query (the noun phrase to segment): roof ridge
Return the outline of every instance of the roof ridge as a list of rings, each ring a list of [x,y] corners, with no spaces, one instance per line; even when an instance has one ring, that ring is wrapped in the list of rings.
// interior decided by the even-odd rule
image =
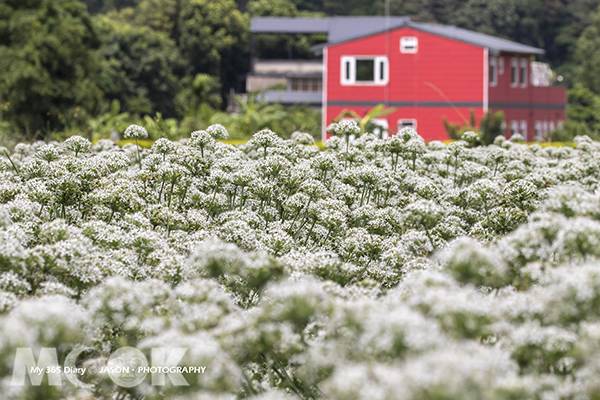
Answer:
[[[433,34],[468,43],[494,51],[525,54],[543,54],[545,50],[486,33],[478,32],[453,25],[449,25],[432,22],[421,22],[412,20],[410,16],[342,16],[320,17],[274,17],[253,17],[251,21],[251,32],[262,33],[328,33],[328,42],[325,46],[344,42],[371,35],[377,34],[407,26]],[[385,26],[379,23],[383,19],[391,19],[392,23]],[[365,24],[355,24],[352,20],[362,19]],[[367,19],[378,22],[368,24]]]

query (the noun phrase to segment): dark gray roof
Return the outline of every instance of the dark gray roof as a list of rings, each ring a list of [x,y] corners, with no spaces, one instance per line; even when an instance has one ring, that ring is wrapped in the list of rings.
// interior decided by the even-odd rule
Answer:
[[[250,31],[254,33],[327,33],[329,28],[329,18],[275,17],[253,17],[251,21]]]
[[[271,103],[294,104],[316,105],[320,105],[322,101],[322,92],[281,91],[271,90],[261,92],[257,96],[258,99],[264,102]]]
[[[268,17],[256,17],[251,20],[251,32],[256,33],[328,33],[328,44],[334,44],[404,26],[466,42],[498,52],[505,52],[529,54],[543,54],[544,50],[493,36],[451,26],[411,21],[409,17],[383,17],[374,16],[370,17],[340,17],[318,18]]]
[[[503,52],[531,54],[543,54],[545,50],[494,36],[464,29],[453,26],[426,23],[410,22],[410,26],[423,31],[451,38],[484,47],[494,51]]]

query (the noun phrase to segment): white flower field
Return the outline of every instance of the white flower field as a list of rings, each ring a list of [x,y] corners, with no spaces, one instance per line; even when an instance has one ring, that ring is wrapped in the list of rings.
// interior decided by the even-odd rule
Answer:
[[[331,127],[336,134],[321,151],[308,134],[296,133],[287,141],[268,130],[258,131],[247,144],[235,147],[218,141],[228,135],[222,126],[212,126],[178,143],[159,138],[149,150],[132,143],[121,148],[107,140],[92,144],[82,137],[72,137],[64,142],[20,144],[11,152],[0,148],[0,394],[2,399],[316,399],[363,400],[600,399],[600,144],[579,136],[574,147],[542,147],[499,138],[492,146],[475,146],[472,134],[449,144],[424,141],[410,128],[387,140],[357,133],[355,125],[345,123]],[[94,386],[13,384],[16,349],[57,348],[59,363],[78,344],[89,347],[77,363],[85,368],[103,362],[114,349],[130,345],[148,354],[156,345],[187,348],[180,365],[205,367],[205,372],[183,374],[189,385],[154,385],[149,378],[131,388],[117,386],[103,373],[86,373],[81,380]],[[132,126],[125,133],[135,141],[146,136],[145,128]]]

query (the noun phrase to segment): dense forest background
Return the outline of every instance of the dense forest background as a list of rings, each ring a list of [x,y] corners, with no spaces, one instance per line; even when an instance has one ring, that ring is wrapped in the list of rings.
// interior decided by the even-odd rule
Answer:
[[[155,136],[175,137],[213,122],[225,123],[238,137],[267,126],[286,133],[299,129],[318,134],[319,124],[318,110],[262,104],[251,98],[245,101],[231,98],[231,93],[243,91],[245,75],[250,65],[249,21],[252,16],[267,15],[288,16],[311,15],[384,15],[384,0],[25,0],[3,0],[0,5],[0,143],[56,137],[77,133],[95,137],[107,137],[135,120],[141,120]],[[569,89],[569,122],[554,138],[565,140],[577,133],[600,137],[600,0],[390,0],[391,15],[408,15],[418,20],[449,24],[497,35],[546,49],[544,59],[562,76]],[[258,38],[257,47],[268,56],[285,56],[290,52],[310,57],[310,44],[319,37],[287,37],[283,38]],[[239,112],[234,115],[225,111],[226,105],[237,100]]]

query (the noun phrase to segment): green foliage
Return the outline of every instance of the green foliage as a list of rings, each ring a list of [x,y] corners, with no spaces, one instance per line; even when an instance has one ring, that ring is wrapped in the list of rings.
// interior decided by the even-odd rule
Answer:
[[[213,76],[204,73],[198,74],[194,77],[186,77],[183,82],[181,91],[177,94],[176,103],[179,114],[188,114],[196,111],[203,103],[217,109],[222,105],[221,92],[221,86],[219,80]]]
[[[498,136],[503,135],[503,131],[504,113],[500,111],[496,112],[488,112],[484,114],[478,126],[474,112],[470,111],[469,122],[462,125],[450,123],[450,122],[444,119],[444,126],[450,138],[456,140],[465,140],[465,133],[471,132],[476,135],[466,135],[469,139],[468,142],[472,145],[479,144],[488,145],[494,142],[494,139]]]
[[[450,122],[446,119],[444,119],[443,123],[446,131],[451,139],[455,140],[459,140],[464,133],[470,131],[478,131],[477,127],[475,115],[471,109],[469,116],[469,121],[462,124],[454,124]]]
[[[383,118],[388,115],[396,111],[396,109],[391,107],[387,107],[383,104],[379,104],[369,110],[364,116],[360,116],[359,114],[352,110],[346,109],[342,110],[340,114],[335,118],[335,121],[338,121],[344,118],[352,118],[356,120],[361,130],[361,133],[372,132],[379,126],[375,123],[375,119],[379,118]]]
[[[600,95],[600,55],[597,50],[600,45],[600,7],[593,15],[592,22],[583,32],[576,43],[575,61],[577,66],[575,70],[577,79],[581,84],[595,93]]]
[[[483,145],[487,145],[492,144],[497,136],[501,136],[503,132],[504,113],[501,111],[496,112],[489,112],[485,114],[481,120],[480,125],[480,139]]]
[[[578,85],[568,91],[567,120],[563,126],[552,133],[551,139],[555,141],[571,141],[576,136],[583,135],[587,135],[595,139],[600,139],[600,96],[594,93],[583,85]]]
[[[185,61],[187,74],[207,73],[219,77],[221,83],[222,97],[232,88],[239,87],[241,79],[248,66],[248,17],[237,8],[234,0],[222,0],[218,1],[206,0],[182,0],[178,2],[180,11],[176,21],[174,40],[177,44]]]
[[[321,128],[321,115],[319,110],[303,107],[286,107],[279,104],[268,104],[257,101],[253,96],[249,96],[245,101],[240,98],[236,100],[240,111],[235,113],[222,112],[218,112],[213,115],[208,122],[211,124],[219,123],[225,126],[228,130],[232,138],[244,138],[249,136],[253,132],[268,128],[283,135],[289,135],[295,131],[303,131],[318,136]]]
[[[118,100],[129,113],[139,114],[157,112],[170,116],[175,115],[175,105],[173,100],[177,93],[179,88],[176,72],[181,66],[179,53],[172,40],[165,34],[150,29],[121,22],[116,22],[106,17],[99,17],[96,21],[102,37],[103,45],[101,53],[103,58],[103,71],[98,81],[108,100]]]
[[[16,129],[25,133],[30,137],[41,137],[44,132],[59,129],[88,113],[95,111],[102,95],[93,78],[97,72],[99,63],[94,50],[100,45],[91,20],[81,2],[74,0],[55,1],[51,0],[34,0],[28,1],[10,0],[0,3],[0,99],[4,109],[3,117],[12,123]]]

